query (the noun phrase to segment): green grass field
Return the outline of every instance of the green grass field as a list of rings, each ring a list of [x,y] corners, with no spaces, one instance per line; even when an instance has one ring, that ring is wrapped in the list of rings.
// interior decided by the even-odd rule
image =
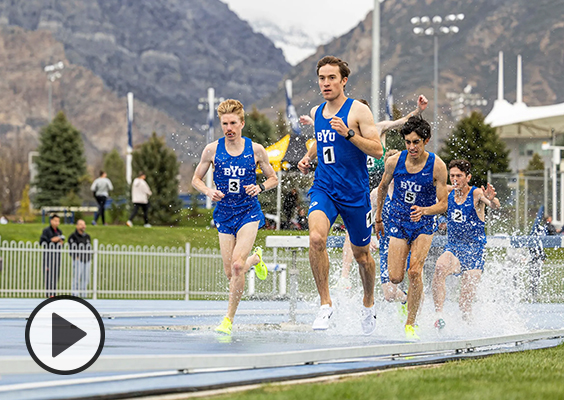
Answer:
[[[317,399],[380,399],[417,400],[421,399],[438,400],[455,400],[544,399],[564,399],[564,344],[555,348],[497,355],[482,359],[451,362],[434,367],[426,367],[385,371],[357,378],[344,378],[335,382],[328,382],[287,386],[283,385],[264,385],[258,389],[225,396],[217,396],[213,399],[248,400]]]
[[[202,227],[159,227],[145,228],[141,226],[128,227],[124,225],[93,226],[88,224],[87,231],[93,239],[98,239],[101,244],[116,244],[158,246],[169,246],[184,247],[185,243],[189,242],[193,248],[219,248],[218,234],[216,228]],[[28,224],[14,224],[0,225],[0,237],[2,241],[39,241],[42,231],[48,224],[30,223]],[[264,246],[265,237],[271,235],[308,235],[307,231],[285,231],[259,230],[256,244]],[[60,228],[65,236],[69,236],[75,229],[74,225],[66,224],[61,224]]]

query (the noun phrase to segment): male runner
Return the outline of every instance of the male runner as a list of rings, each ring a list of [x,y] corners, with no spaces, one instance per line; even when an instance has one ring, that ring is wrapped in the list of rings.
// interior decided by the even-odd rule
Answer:
[[[485,206],[495,209],[500,208],[500,203],[496,196],[496,192],[492,185],[488,183],[486,189],[468,185],[471,179],[471,163],[465,160],[454,160],[449,163],[449,172],[451,185],[448,197],[447,228],[447,244],[444,252],[437,261],[432,284],[435,309],[437,316],[435,327],[440,330],[446,326],[442,315],[445,298],[445,280],[448,275],[455,274],[461,274],[459,305],[464,320],[469,321],[471,317],[471,306],[484,266],[483,250],[486,243],[485,224]]]
[[[244,289],[245,281],[245,274],[251,266],[255,266],[257,277],[265,280],[267,273],[266,265],[262,261],[262,250],[258,248],[253,255],[249,256],[259,228],[264,225],[264,216],[256,195],[277,186],[278,180],[272,167],[269,163],[267,153],[263,146],[253,142],[248,138],[242,137],[242,130],[245,124],[243,104],[236,100],[229,99],[219,104],[218,111],[224,137],[206,146],[202,154],[201,160],[195,171],[192,181],[193,187],[217,203],[213,213],[214,222],[218,230],[220,246],[225,272],[230,282],[229,289],[229,301],[227,314],[220,325],[216,328],[217,332],[230,335],[232,330],[232,323]],[[202,180],[212,164],[214,168],[214,181],[217,189],[208,188]],[[257,162],[267,179],[261,184],[256,184],[256,166]]]
[[[326,242],[332,224],[340,213],[350,235],[353,254],[358,263],[364,291],[361,323],[364,334],[371,334],[376,328],[374,304],[375,263],[370,253],[369,246],[373,221],[370,203],[368,173],[366,165],[366,155],[382,158],[383,151],[370,109],[365,105],[346,96],[344,92],[350,71],[347,63],[337,57],[327,56],[318,61],[317,68],[318,83],[323,96],[326,101],[312,109],[310,115],[315,121],[314,125],[317,143],[316,149],[310,149],[298,164],[299,169],[305,174],[309,171],[310,163],[317,153],[318,162],[314,183],[309,192],[310,198],[309,217],[310,263],[321,301],[321,308],[312,326],[313,330],[327,330],[333,311],[328,282],[329,266]]]
[[[407,149],[387,160],[383,177],[379,187],[375,220],[378,238],[384,235],[382,216],[384,201],[390,182],[394,179],[394,190],[391,204],[389,228],[390,241],[388,255],[389,276],[392,283],[399,284],[404,278],[407,255],[411,252],[408,274],[409,278],[408,301],[408,315],[405,327],[406,337],[410,339],[418,339],[414,326],[423,291],[422,273],[423,265],[431,244],[433,233],[434,215],[446,212],[448,195],[446,185],[447,173],[445,164],[438,156],[424,149],[430,139],[431,131],[429,124],[420,117],[411,117],[403,127],[400,133],[404,138]]]

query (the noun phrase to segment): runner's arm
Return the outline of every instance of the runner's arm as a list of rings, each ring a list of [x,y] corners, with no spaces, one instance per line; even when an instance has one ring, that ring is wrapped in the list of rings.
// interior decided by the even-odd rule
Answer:
[[[257,143],[253,143],[253,149],[255,156],[255,160],[259,165],[262,172],[267,178],[262,184],[266,191],[272,189],[278,185],[278,179],[274,170],[272,166],[268,160],[268,154],[263,146]],[[244,186],[247,194],[252,195],[257,195],[262,192],[262,190],[259,183],[254,185],[248,185]]]
[[[393,129],[398,128],[404,125],[410,117],[415,116],[421,115],[426,108],[428,104],[428,99],[423,95],[419,95],[418,101],[417,108],[413,111],[405,116],[397,120],[391,121],[381,121],[377,123],[376,122],[376,126],[381,133],[382,134],[389,130]]]
[[[333,129],[341,136],[347,137],[349,129],[353,129],[356,133],[349,141],[365,153],[378,159],[383,157],[383,148],[380,139],[379,133],[374,123],[374,119],[369,107],[357,101],[352,104],[349,116],[349,126],[345,125],[343,120],[339,117],[334,116],[330,122]]]
[[[204,175],[205,176],[213,162],[213,159],[215,155],[215,150],[217,146],[217,142],[208,144],[203,151],[200,162],[196,168],[192,180],[192,185],[195,189],[209,197],[211,200],[216,202],[221,200],[225,195],[218,190],[213,189],[207,187],[203,180]]]

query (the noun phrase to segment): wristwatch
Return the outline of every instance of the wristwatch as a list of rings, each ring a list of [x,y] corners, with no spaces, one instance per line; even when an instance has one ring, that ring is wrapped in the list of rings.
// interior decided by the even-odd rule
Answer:
[[[266,190],[264,185],[265,184],[261,183],[260,182],[259,187],[261,190],[261,192],[264,192]]]
[[[349,140],[353,137],[355,136],[355,131],[353,129],[349,129],[348,133],[347,131],[347,136],[345,137],[348,141]]]

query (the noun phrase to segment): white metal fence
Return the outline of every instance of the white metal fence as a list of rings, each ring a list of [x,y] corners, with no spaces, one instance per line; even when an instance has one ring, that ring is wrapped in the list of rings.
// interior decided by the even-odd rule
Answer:
[[[228,299],[228,282],[226,278],[219,249],[191,249],[189,242],[183,247],[172,247],[101,245],[95,239],[91,249],[80,248],[72,249],[65,245],[60,248],[42,248],[39,243],[6,241],[0,242],[0,297],[24,298],[66,294],[97,299]],[[491,249],[491,253],[501,251],[502,259],[514,276],[512,280],[531,289],[534,295],[520,298],[526,301],[564,301],[564,266],[558,262],[545,262],[539,269],[531,270],[526,259],[513,260],[505,255],[505,249]],[[286,293],[290,294],[290,279],[286,279],[286,269],[271,271],[267,280],[250,282],[246,285],[247,293],[259,298],[286,298]],[[317,293],[310,268],[307,249],[298,250],[295,258],[298,298],[317,299]],[[292,250],[276,249],[265,249],[263,258],[271,267],[285,265],[291,270],[294,262]],[[342,260],[341,249],[331,249],[329,253],[331,268],[331,283],[338,278]],[[351,268],[353,286],[361,288],[357,268]],[[57,277],[49,282],[45,271],[47,262]],[[432,274],[432,262],[424,268]],[[77,259],[85,263],[89,262],[89,266],[76,264]],[[247,278],[254,280],[254,273],[249,273]]]
[[[228,295],[228,283],[219,249],[192,249],[189,243],[182,247],[103,245],[95,239],[90,247],[70,248],[68,243],[61,247],[54,245],[43,247],[37,242],[0,241],[0,297],[25,298],[33,297],[40,298],[52,295],[74,295],[97,299],[226,299]],[[279,251],[280,256],[274,258],[272,251],[266,251],[263,258],[275,271],[271,271],[267,280],[253,282],[251,294],[258,297],[274,297],[286,295],[285,269],[280,270],[275,267],[291,260],[289,254]],[[306,254],[298,259],[299,268],[309,271],[309,262]],[[304,283],[303,287],[312,290],[313,286]],[[312,275],[303,272],[303,276],[308,278]],[[254,274],[249,274],[249,278],[254,278]]]

